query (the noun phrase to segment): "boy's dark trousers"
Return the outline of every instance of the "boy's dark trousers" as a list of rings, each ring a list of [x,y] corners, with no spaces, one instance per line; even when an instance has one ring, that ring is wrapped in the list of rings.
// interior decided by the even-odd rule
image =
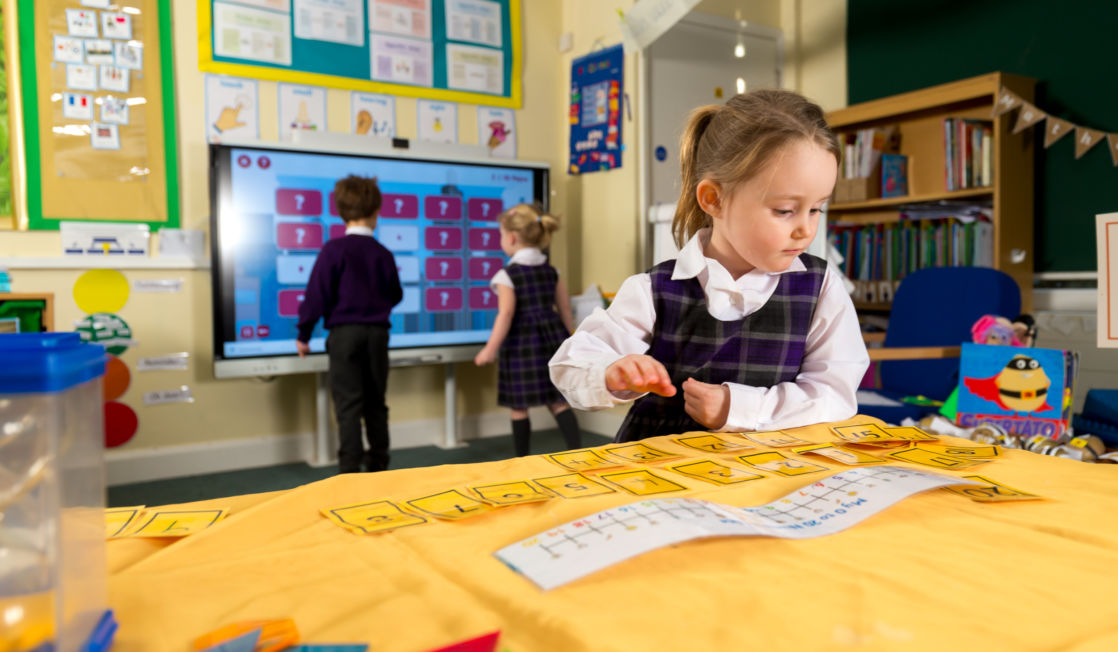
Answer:
[[[387,470],[389,458],[388,410],[385,400],[388,372],[388,348],[389,330],[387,326],[367,324],[344,324],[330,329],[326,344],[329,360],[329,377],[339,431],[338,463],[340,473],[359,472],[362,462],[369,471]],[[370,449],[365,453],[362,437],[362,417]]]

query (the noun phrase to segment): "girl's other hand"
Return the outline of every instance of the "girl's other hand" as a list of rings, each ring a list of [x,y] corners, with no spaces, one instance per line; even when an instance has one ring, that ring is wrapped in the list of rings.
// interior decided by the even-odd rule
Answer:
[[[725,426],[730,405],[730,396],[728,386],[709,384],[689,378],[682,385],[685,402],[685,411],[697,422],[709,429],[716,430]]]
[[[605,375],[606,387],[611,391],[629,391],[641,393],[651,392],[662,396],[669,397],[676,394],[676,390],[664,366],[658,361],[647,355],[630,354],[623,357],[607,367]]]
[[[485,346],[475,357],[474,361],[476,366],[484,366],[492,363],[496,361],[496,351],[488,346]]]
[[[298,340],[296,340],[297,352],[300,358],[305,358],[306,355],[310,353],[310,349],[309,344]]]

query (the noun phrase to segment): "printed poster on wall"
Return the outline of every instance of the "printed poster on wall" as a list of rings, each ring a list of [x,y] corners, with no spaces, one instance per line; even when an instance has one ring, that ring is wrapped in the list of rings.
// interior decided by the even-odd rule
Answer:
[[[453,103],[420,99],[417,103],[418,117],[418,140],[446,143],[457,143],[457,105]]]
[[[208,142],[218,142],[222,140],[259,139],[258,108],[258,85],[256,80],[252,80],[214,75],[206,75],[205,83],[206,105],[206,128]]]
[[[290,139],[292,132],[298,130],[326,132],[326,97],[325,88],[279,83],[279,130],[281,139]]]
[[[359,47],[364,46],[365,26],[364,0],[294,0],[294,34],[297,39],[324,41]]]
[[[516,143],[517,139],[515,123],[514,110],[489,107],[478,107],[477,113],[478,121],[478,142],[486,145],[491,155],[496,158],[505,158],[512,159],[516,158]]]
[[[572,64],[569,117],[570,127],[570,150],[569,173],[573,175],[621,167],[621,93],[623,86],[623,71],[624,57],[622,46],[618,45],[575,59]]]
[[[396,34],[426,40],[431,40],[431,15],[430,0],[369,0],[369,23],[371,31]]]
[[[390,138],[395,136],[395,98],[389,95],[365,93],[354,91],[351,95],[352,132],[359,135],[366,135]]]
[[[213,47],[215,55],[232,58],[243,59],[275,65],[288,66],[292,63],[291,19],[289,5],[283,7],[284,13],[278,14],[273,11],[251,8],[223,2],[214,2],[212,14],[214,39]]]

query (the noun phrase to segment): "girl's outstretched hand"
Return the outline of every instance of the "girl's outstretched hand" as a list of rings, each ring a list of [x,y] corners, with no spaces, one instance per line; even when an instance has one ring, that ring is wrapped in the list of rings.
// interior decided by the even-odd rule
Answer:
[[[671,382],[670,377],[662,363],[647,355],[629,354],[616,361],[607,368],[605,373],[606,387],[611,391],[629,391],[641,393],[649,392],[668,397],[675,395],[677,390]]]
[[[481,351],[477,351],[477,355],[474,358],[474,364],[480,367],[484,367],[486,365],[492,365],[493,362],[496,362],[496,349],[491,349],[488,347],[483,347]]]
[[[475,357],[474,361],[476,366],[483,366],[495,362],[497,357],[495,348],[491,350],[489,346],[485,346]]]
[[[727,386],[710,384],[688,378],[682,385],[685,402],[685,411],[697,422],[707,428],[717,430],[726,425],[730,403],[730,394]]]

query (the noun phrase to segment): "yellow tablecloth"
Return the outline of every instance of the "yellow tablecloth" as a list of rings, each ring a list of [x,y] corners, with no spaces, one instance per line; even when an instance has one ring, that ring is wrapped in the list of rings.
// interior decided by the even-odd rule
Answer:
[[[495,559],[493,551],[543,530],[639,498],[623,493],[508,507],[463,522],[432,522],[377,535],[354,535],[322,518],[319,509],[382,499],[406,500],[472,484],[557,475],[565,472],[542,456],[334,477],[287,491],[191,504],[233,507],[232,515],[206,531],[171,543],[129,539],[109,541],[110,603],[121,623],[114,652],[183,651],[196,636],[233,621],[291,616],[307,642],[370,642],[372,650],[424,651],[500,629],[502,650],[858,649],[863,650],[1118,650],[1118,466],[1084,463],[1011,450],[970,472],[1046,497],[1046,501],[982,504],[943,489],[910,497],[846,531],[815,539],[727,538],[691,542],[650,552],[545,593]],[[765,504],[825,474],[789,478],[773,477],[724,488],[664,471],[692,489],[663,496],[691,496],[737,506]],[[823,442],[834,438],[826,425],[788,431],[804,439]],[[664,437],[644,441],[665,451],[700,455]],[[848,467],[825,461],[834,473]]]

